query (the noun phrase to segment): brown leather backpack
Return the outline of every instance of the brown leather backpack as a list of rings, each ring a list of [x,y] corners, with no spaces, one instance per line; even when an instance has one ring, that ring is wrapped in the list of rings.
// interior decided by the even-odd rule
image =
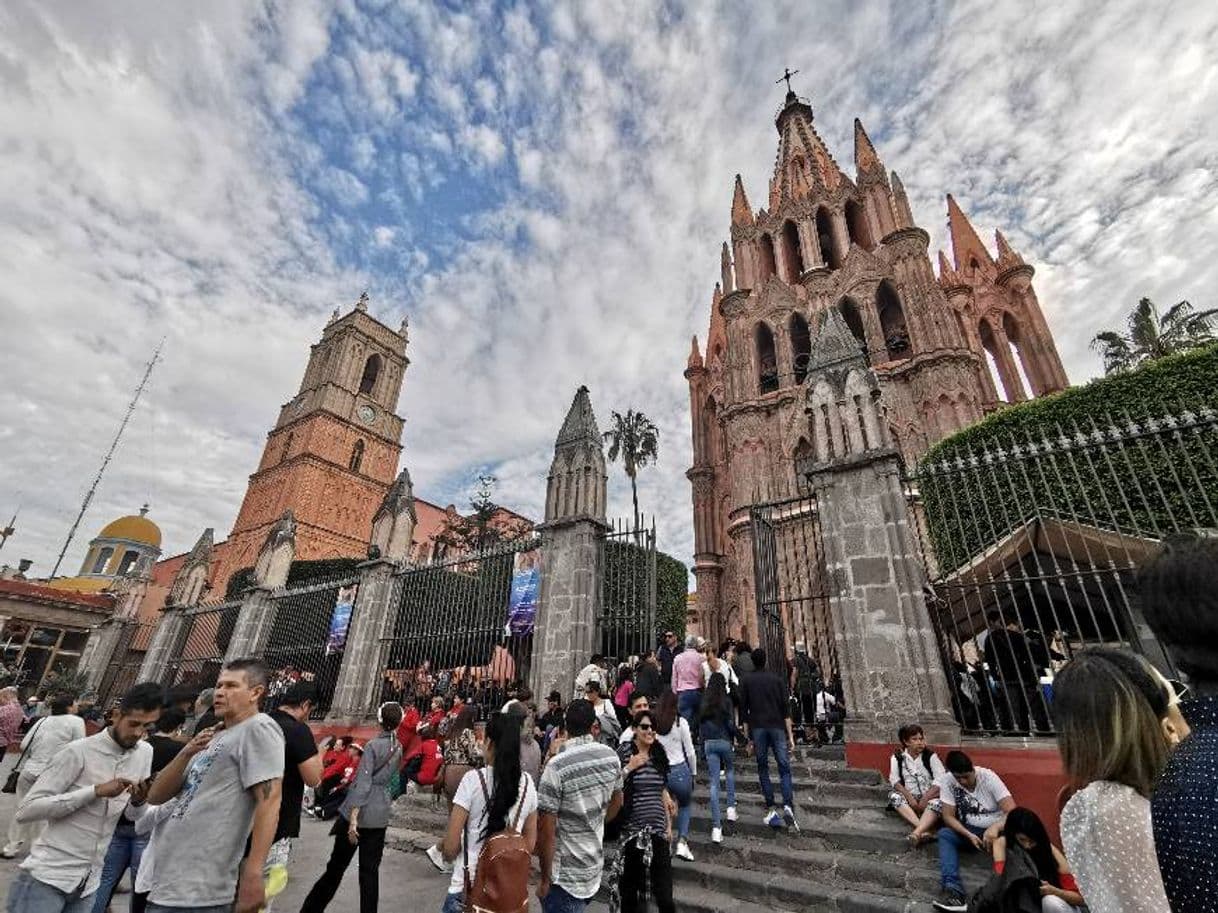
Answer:
[[[528,792],[529,779],[522,774],[522,790],[515,818],[509,827],[487,838],[478,855],[476,876],[471,886],[469,872],[468,848],[470,825],[468,821],[463,850],[465,854],[465,910],[469,913],[527,913],[529,906],[529,884],[531,857],[525,839],[518,829]],[[486,808],[489,814],[491,798],[483,773],[480,769],[477,775],[484,796]]]

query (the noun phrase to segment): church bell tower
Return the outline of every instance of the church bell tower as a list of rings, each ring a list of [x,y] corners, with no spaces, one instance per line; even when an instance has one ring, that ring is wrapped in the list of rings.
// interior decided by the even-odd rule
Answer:
[[[396,412],[406,367],[407,323],[395,331],[368,314],[368,297],[364,293],[351,311],[341,316],[337,308],[311,352],[298,393],[280,408],[277,421],[268,436],[258,468],[253,474],[229,539],[216,585],[221,591],[234,571],[252,565],[270,527],[289,509],[297,519],[296,559],[365,556],[375,512],[397,476],[403,420]]]

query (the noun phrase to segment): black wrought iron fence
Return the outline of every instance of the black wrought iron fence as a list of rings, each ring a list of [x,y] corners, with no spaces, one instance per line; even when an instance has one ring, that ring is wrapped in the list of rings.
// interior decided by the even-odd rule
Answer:
[[[166,667],[164,682],[169,687],[200,690],[215,686],[228,646],[234,632],[242,604],[239,598],[218,603],[198,605],[184,610],[183,621]]]
[[[1124,415],[1053,428],[1050,434],[997,437],[976,445],[955,447],[946,456],[920,465],[906,480],[930,579],[927,596],[952,684],[956,714],[965,732],[993,734],[1052,734],[1052,682],[1055,671],[1083,646],[1120,645],[1142,652],[1169,675],[1174,671],[1140,616],[1135,572],[1169,534],[1195,527],[1218,527],[1218,414],[1204,408],[1136,420]]]
[[[124,624],[109,663],[98,688],[99,705],[109,707],[137,682],[139,673],[156,628],[156,623],[131,620]]]
[[[796,644],[803,644],[812,658],[817,661],[823,681],[828,682],[836,677],[838,670],[837,655],[826,576],[824,545],[821,534],[818,501],[814,492],[807,492],[798,496],[754,505],[750,509],[753,538],[754,577],[757,602],[760,644],[766,651],[771,663],[791,659]]]
[[[500,545],[480,554],[449,559],[422,566],[406,566],[397,576],[390,611],[395,612],[394,635],[382,641],[380,667],[383,671],[379,700],[396,700],[426,710],[435,697],[448,702],[457,699],[476,707],[481,720],[506,702],[509,689],[528,678],[539,593],[541,552],[539,539],[530,538]]]
[[[613,524],[606,535],[604,545],[602,586],[598,641],[601,653],[613,660],[623,662],[658,646],[658,634],[656,616],[656,537],[654,520],[649,529],[620,521]]]

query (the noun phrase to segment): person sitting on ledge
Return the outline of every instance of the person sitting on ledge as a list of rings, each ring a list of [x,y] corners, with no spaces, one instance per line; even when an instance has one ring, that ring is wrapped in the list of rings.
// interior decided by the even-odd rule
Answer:
[[[911,843],[916,846],[930,839],[940,823],[941,809],[939,781],[946,772],[942,762],[934,751],[927,747],[924,729],[919,724],[906,724],[898,730],[899,747],[894,751],[890,764],[889,781],[892,788],[889,794],[888,807],[896,811],[914,829],[908,836]]]
[[[1001,833],[1007,814],[1017,806],[1009,790],[998,775],[988,768],[976,767],[965,752],[956,750],[948,753],[945,765],[947,770],[938,782],[943,823],[938,842],[942,895],[933,905],[943,911],[966,911],[967,905],[959,869],[960,849],[989,851],[994,841]]]

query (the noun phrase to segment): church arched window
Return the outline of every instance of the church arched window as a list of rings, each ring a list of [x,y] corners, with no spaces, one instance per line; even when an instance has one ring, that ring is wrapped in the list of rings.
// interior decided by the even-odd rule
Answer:
[[[294,432],[289,432],[285,440],[280,457],[280,462],[285,461],[289,457],[294,441]]]
[[[798,229],[794,222],[788,220],[783,226],[782,233],[783,255],[788,271],[788,281],[793,284],[798,282],[804,271],[804,264],[800,246],[800,241]]]
[[[845,214],[848,232],[851,242],[860,247],[868,250],[872,249],[873,244],[863,207],[857,202],[853,200],[847,200],[845,207]]]
[[[795,381],[798,385],[803,383],[807,376],[811,349],[809,326],[805,318],[800,313],[795,313],[790,317],[789,328]]]
[[[755,332],[758,371],[759,375],[759,392],[764,394],[776,391],[779,387],[779,383],[774,336],[772,330],[764,323],[759,323]]]
[[[911,347],[909,334],[903,309],[897,292],[888,280],[883,280],[877,289],[876,308],[889,361],[908,357]]]
[[[1003,375],[998,356],[997,341],[987,320],[983,319],[979,325],[979,335],[986,361],[996,393],[1002,402],[1011,402],[1012,398]]]
[[[374,353],[367,358],[359,386],[359,393],[364,394],[371,394],[379,376],[382,366],[382,360],[379,354]]]
[[[355,442],[349,462],[349,469],[353,472],[360,472],[365,449],[365,445],[364,440],[360,439]]]
[[[821,257],[823,263],[833,269],[838,269],[841,264],[833,243],[832,220],[826,208],[822,207],[817,210],[816,221],[816,234]]]
[[[769,234],[763,234],[759,241],[760,267],[760,283],[763,283],[776,273],[776,260],[773,240]]]
[[[1035,395],[1035,388],[1031,379],[1033,372],[1023,343],[1020,329],[1018,324],[1009,312],[1004,312],[1002,319],[1003,331],[1007,338],[1011,356],[1023,388],[1021,399]]]
[[[90,571],[91,574],[100,574],[104,573],[106,568],[113,556],[114,552],[114,547],[104,547],[98,552],[97,557]]]
[[[123,555],[117,570],[117,575],[122,576],[131,572],[134,568],[139,558],[139,553],[134,550],[127,550]]]
[[[838,307],[847,326],[858,342],[862,349],[867,350],[865,326],[857,303],[851,297],[844,297],[839,303]]]

